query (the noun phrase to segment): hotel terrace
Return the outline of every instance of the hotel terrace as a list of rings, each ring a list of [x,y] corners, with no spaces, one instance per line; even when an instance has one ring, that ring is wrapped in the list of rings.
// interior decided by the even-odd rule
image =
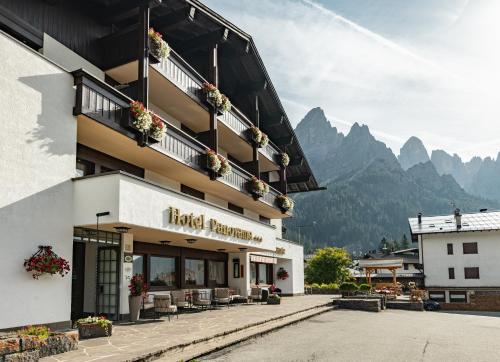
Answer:
[[[0,176],[1,279],[2,288],[0,330],[31,324],[69,325],[70,320],[97,312],[117,321],[128,316],[128,285],[133,274],[144,274],[153,294],[182,289],[211,289],[225,286],[244,298],[254,285],[279,287],[284,295],[303,294],[303,248],[282,238],[282,219],[292,216],[290,194],[318,190],[318,186],[253,41],[249,35],[196,0],[75,0],[71,1],[7,0],[0,5],[0,88],[2,93],[0,111]],[[36,280],[22,263],[32,255],[50,250],[69,262],[70,270],[67,276],[42,275]],[[286,279],[277,278],[278,271],[289,273]]]

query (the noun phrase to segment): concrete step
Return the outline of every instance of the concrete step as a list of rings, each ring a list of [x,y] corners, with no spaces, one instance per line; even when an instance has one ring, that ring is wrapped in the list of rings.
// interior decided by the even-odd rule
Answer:
[[[219,336],[215,336],[202,342],[196,342],[182,348],[173,349],[161,355],[157,355],[154,359],[150,357],[148,361],[154,360],[166,362],[169,361],[188,361],[216,351],[220,350],[249,339],[257,337],[262,335],[321,314],[333,310],[334,306],[322,306],[316,308],[300,311],[284,317],[271,320]]]

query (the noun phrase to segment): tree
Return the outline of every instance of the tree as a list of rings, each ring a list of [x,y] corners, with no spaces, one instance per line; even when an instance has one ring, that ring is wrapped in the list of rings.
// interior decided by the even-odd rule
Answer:
[[[384,237],[383,237],[380,242],[378,248],[378,250],[382,252],[382,251],[386,250],[386,249],[388,246],[387,239]]]
[[[401,245],[402,249],[406,249],[410,248],[410,245],[408,240],[406,234],[403,234],[402,240],[401,241]]]
[[[327,247],[322,249],[318,249],[312,258],[309,260],[305,269],[305,278],[307,283],[316,283],[320,284],[323,283],[327,284],[332,283],[340,284],[349,278],[349,273],[348,268],[352,262],[348,252],[343,248],[331,247]]]

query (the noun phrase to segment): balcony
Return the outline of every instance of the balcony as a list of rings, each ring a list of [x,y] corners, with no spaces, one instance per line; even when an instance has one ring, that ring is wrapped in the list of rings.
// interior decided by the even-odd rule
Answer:
[[[205,79],[175,52],[171,51],[170,56],[159,64],[150,65],[150,101],[157,106],[164,110],[191,129],[198,133],[209,131],[209,114],[202,88]],[[243,113],[233,105],[231,110],[218,117],[219,139],[219,146],[243,163],[252,161],[252,145],[248,138],[248,129],[254,125]],[[121,83],[131,83],[137,79],[137,60],[108,70],[106,73]],[[261,155],[261,171],[266,172],[280,169],[275,160],[281,151],[270,142],[265,148],[258,149]]]
[[[255,201],[248,190],[248,185],[252,178],[252,175],[234,163],[230,162],[233,170],[231,174],[219,178],[213,182],[209,181],[204,158],[206,147],[203,143],[184,132],[168,124],[167,135],[161,142],[144,147],[138,147],[135,140],[138,134],[124,124],[124,116],[128,114],[130,99],[110,86],[96,79],[82,71],[74,72],[77,88],[74,113],[78,118],[78,142],[122,160],[180,182],[204,192],[232,202],[266,217],[273,219],[285,217],[290,214],[283,215],[276,205],[276,197],[281,194],[271,186],[269,193]]]
[[[75,203],[74,226],[95,227],[95,214],[104,210],[111,212],[108,216],[100,217],[100,229],[113,231],[115,226],[129,226],[135,240],[156,243],[160,240],[169,240],[173,246],[186,246],[186,238],[193,238],[197,241],[189,247],[211,250],[224,249],[228,252],[239,252],[239,247],[245,247],[249,251],[274,251],[276,247],[276,231],[273,227],[219,206],[161,186],[152,182],[118,171],[83,177],[74,179],[74,199]],[[212,220],[229,228],[237,228],[245,233],[229,230],[216,230]],[[180,216],[192,214],[196,219],[195,223],[181,222]],[[176,209],[178,219],[172,219],[174,214],[171,208]]]

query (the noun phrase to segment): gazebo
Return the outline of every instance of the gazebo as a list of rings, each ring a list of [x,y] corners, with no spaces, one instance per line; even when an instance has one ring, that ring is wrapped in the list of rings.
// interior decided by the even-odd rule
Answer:
[[[359,267],[364,269],[368,284],[371,284],[371,280],[372,274],[377,273],[377,270],[384,269],[388,270],[392,273],[392,277],[393,285],[395,286],[397,285],[396,270],[403,267],[403,262],[402,258],[387,258],[379,259],[374,258],[370,259],[359,259]]]

